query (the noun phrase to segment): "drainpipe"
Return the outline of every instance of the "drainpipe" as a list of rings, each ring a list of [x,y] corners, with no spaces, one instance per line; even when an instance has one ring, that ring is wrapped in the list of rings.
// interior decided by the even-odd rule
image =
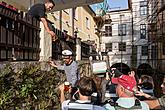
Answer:
[[[134,53],[134,49],[133,51],[134,47],[134,35],[133,37],[134,33],[133,20],[133,11],[132,13],[132,24],[131,22],[132,28],[132,49],[131,62],[131,66],[133,67],[134,66],[133,62],[134,64],[134,58],[133,60]]]
[[[61,33],[62,31],[62,10],[60,10],[59,13],[59,18],[60,28],[59,26]]]
[[[74,13],[75,9],[76,8],[72,8],[72,37],[74,37],[74,15],[75,11]]]

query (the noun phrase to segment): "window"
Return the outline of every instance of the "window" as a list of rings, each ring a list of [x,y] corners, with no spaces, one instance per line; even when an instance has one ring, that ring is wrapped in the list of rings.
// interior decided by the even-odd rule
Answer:
[[[146,24],[141,24],[140,27],[140,38],[142,39],[146,39]]]
[[[110,26],[105,26],[105,36],[112,36],[112,27]]]
[[[142,56],[147,56],[148,54],[148,46],[142,46]]]
[[[126,24],[119,24],[118,27],[118,35],[121,36],[125,36],[126,34]]]
[[[140,15],[147,15],[147,1],[140,1]]]
[[[90,28],[90,22],[88,17],[86,17],[86,26],[89,30]]]
[[[124,42],[120,42],[119,45],[119,51],[126,51],[126,43]]]
[[[106,52],[112,51],[112,43],[107,43],[105,44],[106,48]]]

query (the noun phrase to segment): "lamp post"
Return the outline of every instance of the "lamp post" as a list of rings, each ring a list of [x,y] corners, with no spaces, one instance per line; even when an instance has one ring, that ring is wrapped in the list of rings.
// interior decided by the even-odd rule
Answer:
[[[123,51],[123,30],[122,19],[123,15],[120,15],[120,31],[119,29],[121,36],[120,34],[121,38],[121,42],[122,46],[121,53],[121,72],[122,70],[122,63]]]

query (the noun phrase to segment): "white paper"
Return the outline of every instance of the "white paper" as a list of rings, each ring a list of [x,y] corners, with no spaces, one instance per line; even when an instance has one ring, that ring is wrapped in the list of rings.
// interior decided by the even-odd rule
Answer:
[[[94,73],[105,73],[107,69],[107,66],[106,62],[97,62],[92,64],[93,72]]]

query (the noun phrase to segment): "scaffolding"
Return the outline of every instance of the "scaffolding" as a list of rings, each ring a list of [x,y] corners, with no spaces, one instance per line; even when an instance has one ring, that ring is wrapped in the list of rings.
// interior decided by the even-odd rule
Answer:
[[[149,59],[148,59],[152,67],[153,67],[161,71],[165,71],[165,69],[163,65],[165,64],[165,1],[161,0],[148,0],[148,11],[150,12],[148,20],[149,24],[148,27],[148,33],[150,47],[149,50]]]

